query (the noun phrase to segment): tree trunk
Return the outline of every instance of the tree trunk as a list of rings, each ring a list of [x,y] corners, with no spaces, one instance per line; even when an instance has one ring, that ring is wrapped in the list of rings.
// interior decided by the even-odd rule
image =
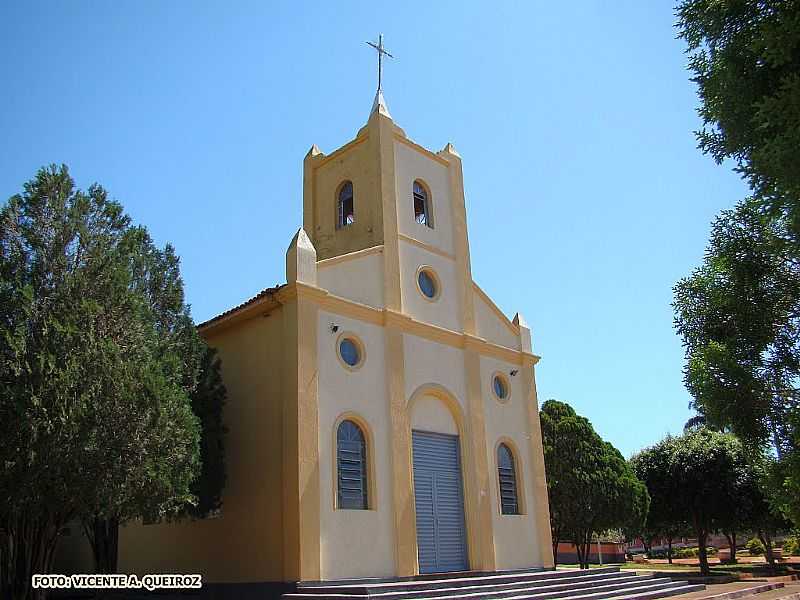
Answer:
[[[45,574],[52,573],[53,560],[60,532],[63,525],[47,517],[38,519],[26,516],[9,519],[3,525],[4,532],[0,539],[0,598],[11,600],[44,600],[47,591],[43,589],[33,590],[32,585],[32,575],[37,574]]]
[[[552,544],[553,556],[554,566],[557,566],[558,562],[558,551],[559,539],[555,536],[551,538]]]
[[[708,532],[703,529],[697,529],[698,548],[698,552],[701,574],[705,576],[710,575],[710,570],[707,553],[707,542]]]
[[[673,564],[672,548],[673,544],[673,539],[671,536],[667,538],[668,542],[668,549],[667,553],[668,561],[669,564]]]
[[[731,532],[723,532],[729,544],[729,562],[733,564],[737,564],[736,543],[736,532],[735,531]]]
[[[773,551],[772,544],[771,536],[768,531],[759,531],[758,536],[765,548],[765,558],[767,562],[770,566],[774,568],[775,564],[775,559]]]
[[[103,518],[96,516],[83,523],[85,532],[92,548],[95,565],[95,572],[103,574],[116,573],[118,562],[118,542],[119,520],[115,518]]]
[[[642,544],[645,554],[649,556],[651,549],[651,545],[650,541],[646,537],[642,537]]]

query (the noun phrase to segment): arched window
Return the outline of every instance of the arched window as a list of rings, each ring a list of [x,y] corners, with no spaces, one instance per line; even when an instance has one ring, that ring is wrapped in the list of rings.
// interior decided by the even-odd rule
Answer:
[[[518,499],[517,482],[515,464],[513,453],[507,445],[503,443],[498,447],[497,456],[500,495],[501,511],[502,514],[520,514]]]
[[[433,228],[432,216],[430,212],[430,202],[429,195],[425,187],[419,180],[413,182],[413,190],[414,212],[416,222],[427,226]]]
[[[354,223],[354,202],[353,185],[351,181],[346,181],[339,188],[337,209],[338,213],[337,228],[344,227]]]
[[[341,509],[368,509],[366,445],[364,433],[356,423],[350,420],[345,420],[338,426],[337,435],[337,489],[337,507]]]

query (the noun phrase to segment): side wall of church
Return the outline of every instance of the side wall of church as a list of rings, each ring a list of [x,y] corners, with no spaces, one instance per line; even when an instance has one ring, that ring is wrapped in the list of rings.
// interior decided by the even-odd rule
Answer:
[[[230,327],[210,337],[207,343],[218,349],[228,396],[224,412],[225,423],[229,430],[226,440],[227,483],[223,495],[223,509],[219,517],[193,521],[146,525],[136,523],[123,527],[120,532],[119,572],[152,573],[202,573],[206,582],[222,582],[280,581],[283,577],[282,473],[281,468],[282,423],[281,394],[283,331],[282,309],[276,309],[267,316],[258,316]]]

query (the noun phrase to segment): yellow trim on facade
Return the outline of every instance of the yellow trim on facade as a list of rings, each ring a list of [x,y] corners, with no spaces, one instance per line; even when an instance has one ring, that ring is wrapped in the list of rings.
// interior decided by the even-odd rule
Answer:
[[[490,308],[516,337],[519,337],[520,333],[519,328],[505,315],[488,295],[480,287],[474,280],[472,283],[474,289],[478,294],[487,304]]]
[[[285,286],[264,301],[259,301],[212,324],[203,330],[204,335],[209,335],[234,324],[261,315],[265,316],[276,307],[289,302],[300,296],[313,300],[319,307],[330,312],[362,321],[371,324],[394,328],[439,343],[458,348],[470,348],[484,356],[490,356],[516,365],[535,365],[540,360],[539,356],[495,344],[477,336],[459,333],[439,326],[419,321],[409,316],[394,310],[376,308],[332,294],[324,289],[300,282],[296,282]]]
[[[542,564],[543,568],[554,568],[554,560],[551,539],[549,500],[546,478],[538,403],[534,369],[530,367],[521,371],[522,382],[528,414],[528,420],[530,440],[530,455],[532,462],[534,504],[532,508]]]
[[[415,150],[427,158],[431,159],[445,167],[449,167],[449,164],[447,160],[414,142],[405,136],[405,134],[401,135],[395,132],[394,138],[398,141],[406,145]]]
[[[307,297],[294,296],[284,304],[284,341],[286,346],[284,368],[285,375],[283,432],[284,438],[283,471],[284,523],[284,577],[286,581],[317,580],[321,578],[321,561],[320,546],[321,540],[319,460],[318,378],[317,353],[318,305]],[[286,287],[296,289],[297,283]]]
[[[340,147],[330,154],[328,155],[323,154],[318,156],[317,161],[315,164],[315,169],[339,157],[351,149],[364,142],[368,139],[368,135],[364,135],[355,138],[346,144]]]
[[[487,443],[481,376],[481,357],[475,349],[465,348],[464,359],[466,378],[466,399],[469,417],[469,440],[471,444],[469,459],[474,478],[469,487],[473,501],[476,538],[473,559],[473,568],[483,571],[492,571],[496,569],[496,562],[492,516],[491,511],[489,469],[486,453]]]
[[[392,450],[391,454],[395,536],[395,561],[396,575],[400,577],[418,575],[418,555],[416,535],[416,520],[411,461],[412,453],[410,427],[410,417],[407,408],[405,393],[405,370],[403,333],[397,330],[387,329],[385,336],[385,360],[394,367],[387,370],[386,384],[389,403],[389,414],[391,426],[390,441]]]
[[[450,260],[456,260],[454,255],[413,237],[400,233],[397,234],[398,239],[414,245],[429,252]]]
[[[345,262],[358,259],[369,255],[382,253],[384,247],[383,244],[371,247],[345,254],[318,261],[317,266],[318,269],[329,267]]]

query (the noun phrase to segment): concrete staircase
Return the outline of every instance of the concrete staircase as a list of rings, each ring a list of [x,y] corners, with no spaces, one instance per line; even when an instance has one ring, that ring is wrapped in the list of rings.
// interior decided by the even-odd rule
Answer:
[[[667,597],[705,589],[704,585],[692,585],[685,581],[673,581],[669,578],[650,575],[637,575],[632,572],[621,572],[617,566],[584,570],[563,570],[547,571],[537,570],[488,573],[452,573],[431,575],[409,580],[359,580],[300,583],[296,592],[282,595],[284,600],[548,600],[560,599],[581,600],[648,600]]]

